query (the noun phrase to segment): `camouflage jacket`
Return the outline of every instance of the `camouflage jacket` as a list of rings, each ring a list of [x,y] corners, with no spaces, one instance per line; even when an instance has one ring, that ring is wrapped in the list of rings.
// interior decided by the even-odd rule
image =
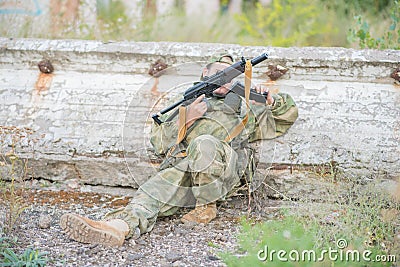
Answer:
[[[273,96],[275,100],[273,107],[258,104],[250,105],[249,119],[244,130],[231,143],[246,141],[251,142],[263,139],[271,139],[279,136],[283,134],[288,130],[298,117],[298,109],[294,101],[290,95],[283,93],[279,93]],[[239,105],[227,104],[228,97],[223,98],[211,97],[206,100],[208,108],[207,112],[190,127],[183,142],[183,147],[196,137],[206,134],[211,135],[223,141],[235,126],[240,123],[242,119],[246,114],[246,106],[244,102],[240,100]],[[165,122],[160,125],[153,123],[151,131],[151,137],[150,141],[156,153],[160,155],[167,154],[168,150],[176,143],[178,131],[177,116],[171,121]]]

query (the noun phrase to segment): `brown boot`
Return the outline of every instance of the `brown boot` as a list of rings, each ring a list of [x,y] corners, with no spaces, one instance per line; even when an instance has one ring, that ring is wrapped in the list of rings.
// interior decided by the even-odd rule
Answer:
[[[129,227],[127,223],[122,220],[117,219],[108,221],[94,221],[76,214],[64,214],[60,220],[60,225],[68,237],[79,242],[85,243],[96,244],[101,244],[111,246],[122,246],[126,236],[129,232]]]
[[[197,224],[202,223],[206,224],[208,223],[215,218],[217,214],[217,210],[216,203],[208,203],[210,204],[202,205],[196,205],[196,208],[183,216],[181,219],[181,222],[186,223],[195,223]]]

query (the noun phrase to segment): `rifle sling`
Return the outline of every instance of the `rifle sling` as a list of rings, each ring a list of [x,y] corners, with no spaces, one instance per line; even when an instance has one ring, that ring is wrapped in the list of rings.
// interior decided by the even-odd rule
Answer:
[[[239,124],[234,127],[225,139],[226,142],[231,142],[234,138],[240,134],[245,127],[248,121],[249,114],[250,108],[249,102],[252,73],[252,65],[250,60],[246,60],[245,71],[245,94],[246,110],[246,114],[245,116]]]
[[[186,117],[186,107],[184,106],[180,106],[179,109],[179,119],[178,134],[176,142],[176,144],[180,144],[185,137],[187,132]]]
[[[186,106],[179,106],[178,129],[178,133],[176,141],[174,145],[170,148],[167,154],[167,156],[172,156],[173,154],[173,157],[178,158],[186,157],[186,151],[181,151],[175,154],[174,153],[174,152],[186,136],[187,132],[186,117]]]

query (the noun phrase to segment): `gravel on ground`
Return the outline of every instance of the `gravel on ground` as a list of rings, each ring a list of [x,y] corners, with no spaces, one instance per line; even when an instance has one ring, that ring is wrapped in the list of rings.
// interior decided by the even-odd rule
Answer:
[[[219,212],[217,218],[207,225],[188,226],[180,222],[180,217],[190,210],[184,209],[172,216],[158,218],[154,229],[149,233],[144,234],[137,240],[130,239],[126,240],[122,247],[116,248],[99,245],[84,244],[68,239],[59,226],[59,219],[65,213],[73,212],[97,220],[101,219],[106,213],[116,208],[122,207],[128,203],[133,191],[127,188],[121,197],[121,190],[115,189],[110,195],[107,186],[95,192],[94,187],[86,187],[72,190],[32,189],[25,191],[30,206],[20,215],[12,235],[18,238],[17,244],[21,250],[31,247],[46,253],[49,260],[47,266],[226,266],[220,257],[220,253],[229,251],[233,253],[238,253],[236,236],[240,228],[240,221],[242,217],[248,215],[248,203],[244,196],[236,196],[227,201],[220,203],[218,208]],[[279,201],[270,200],[264,204],[266,213],[256,215],[264,217],[272,216],[278,209]],[[0,216],[5,213],[5,205],[0,204]]]

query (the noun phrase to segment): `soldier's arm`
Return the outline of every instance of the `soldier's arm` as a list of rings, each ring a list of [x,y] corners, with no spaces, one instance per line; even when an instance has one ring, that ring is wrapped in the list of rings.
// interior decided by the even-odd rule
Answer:
[[[151,128],[150,139],[151,144],[155,150],[156,154],[161,155],[166,154],[170,147],[174,145],[177,139],[178,131],[178,127],[177,120],[178,116],[175,116],[170,122],[165,120],[172,114],[168,113],[161,116],[160,119],[165,122],[159,125],[153,121]],[[176,102],[177,100],[181,99],[181,95],[177,95],[172,97],[167,101],[166,105]]]
[[[293,99],[289,94],[285,93],[279,93],[274,96],[275,102],[272,108],[272,114],[274,119],[277,136],[279,136],[287,132],[287,131],[294,123],[298,117],[298,108],[295,103]]]
[[[250,114],[248,130],[249,130],[249,142],[264,139],[271,139],[281,135],[285,133],[294,123],[298,116],[298,109],[294,101],[290,95],[283,93],[279,93],[272,96],[274,100],[272,106],[264,105],[252,105],[252,113]]]
[[[155,150],[156,154],[161,155],[166,153],[170,147],[171,147],[175,144],[177,137],[178,130],[178,126],[175,119],[171,121],[162,123],[163,124],[157,125],[159,124],[153,122],[151,130],[151,134],[150,141]]]

